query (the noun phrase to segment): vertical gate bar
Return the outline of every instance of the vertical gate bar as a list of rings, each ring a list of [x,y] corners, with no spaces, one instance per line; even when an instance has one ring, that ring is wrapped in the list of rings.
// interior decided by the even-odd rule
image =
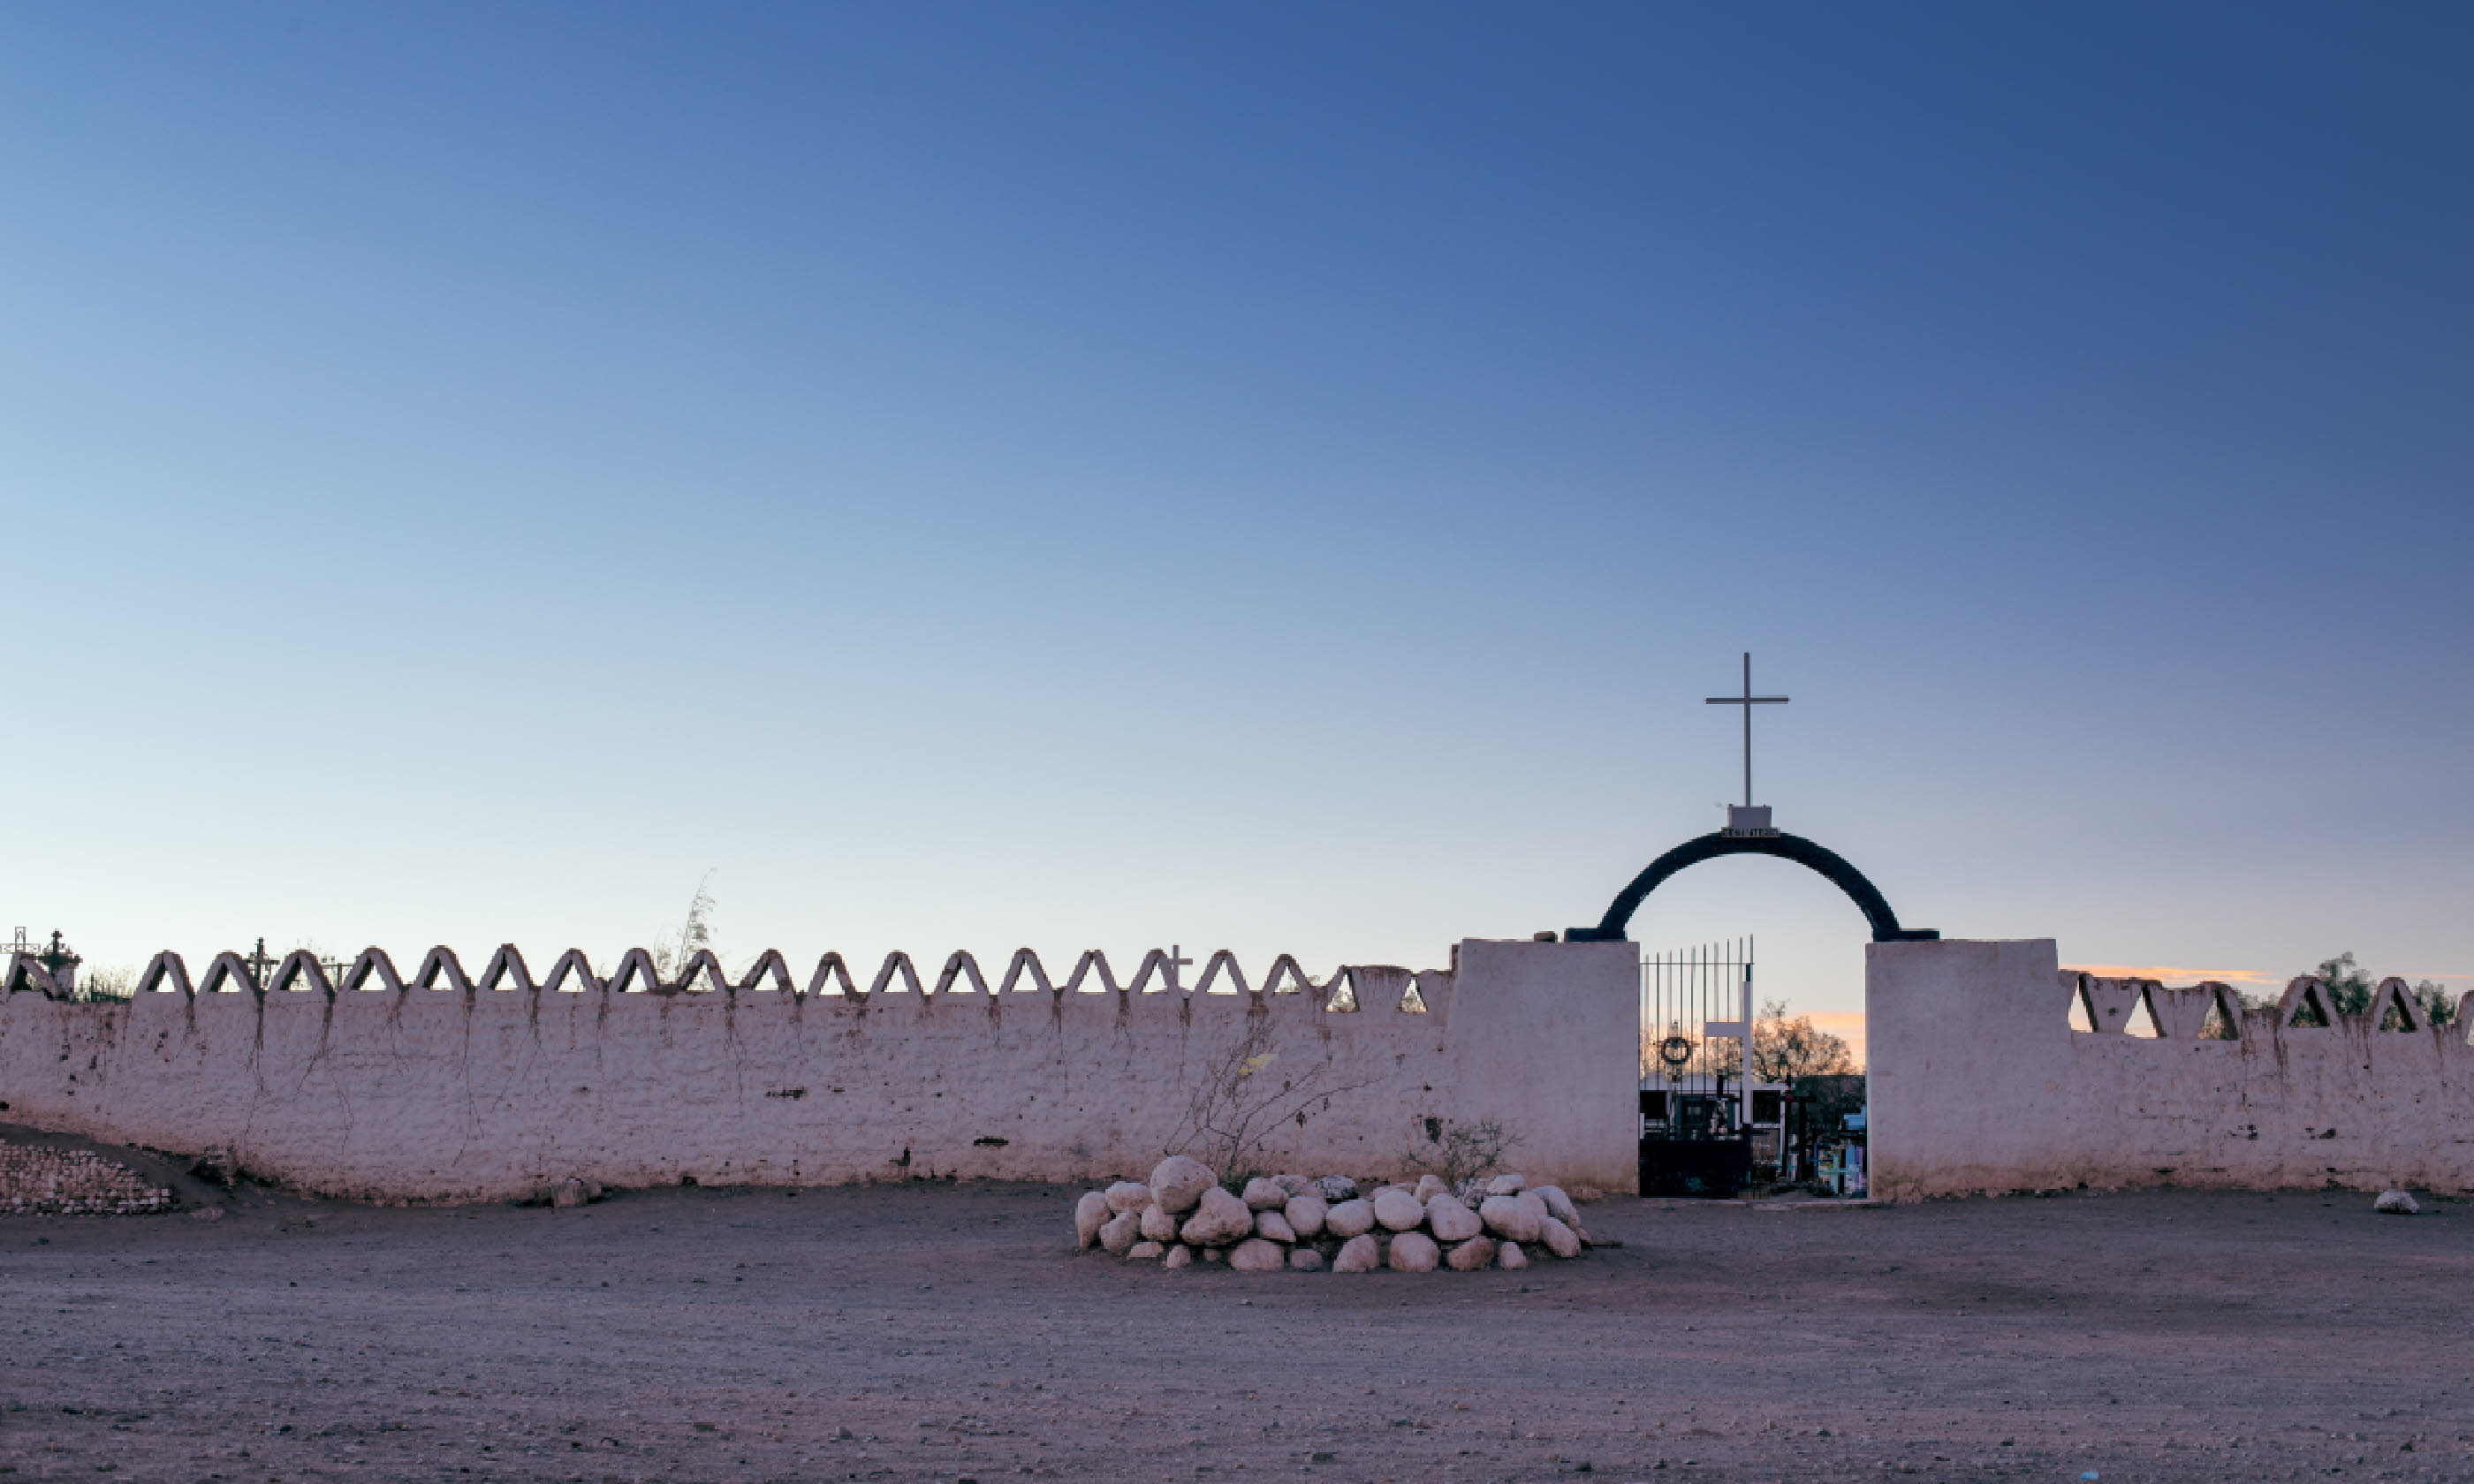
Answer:
[[[1752,939],[1741,940],[1741,1006],[1744,1036],[1741,1043],[1742,1061],[1742,1102],[1741,1124],[1748,1136],[1753,1126],[1753,967]]]

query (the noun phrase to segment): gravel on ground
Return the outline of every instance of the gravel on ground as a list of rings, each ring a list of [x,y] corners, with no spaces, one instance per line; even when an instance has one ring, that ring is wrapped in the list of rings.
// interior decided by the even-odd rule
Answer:
[[[1174,1273],[1076,1250],[1070,1212],[1079,1187],[924,1183],[809,1190],[689,1188],[625,1192],[583,1208],[384,1209],[233,1191],[221,1217],[0,1217],[0,1283],[11,1329],[0,1363],[0,1472],[13,1479],[568,1481],[1088,1479],[1613,1480],[2102,1479],[2467,1478],[2474,1475],[2474,1204],[2428,1198],[2418,1217],[2373,1215],[2368,1195],[2164,1192],[1795,1209],[1611,1198],[1586,1209],[1592,1231],[1624,1245],[1515,1273],[1239,1274],[1200,1266]]]

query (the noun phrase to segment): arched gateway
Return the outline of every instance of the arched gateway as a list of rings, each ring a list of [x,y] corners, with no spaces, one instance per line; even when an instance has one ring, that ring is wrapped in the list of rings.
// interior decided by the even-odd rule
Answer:
[[[1792,861],[1825,875],[1850,897],[1871,923],[1874,942],[1932,941],[1940,936],[1934,929],[1904,928],[1882,895],[1861,873],[1833,851],[1802,837],[1765,829],[1726,829],[1689,840],[1658,857],[1617,895],[1597,926],[1567,929],[1565,942],[1626,942],[1628,922],[1648,895],[1670,876],[1688,866],[1720,856],[1740,853],[1761,853]],[[1765,819],[1770,810],[1764,805],[1758,813]]]

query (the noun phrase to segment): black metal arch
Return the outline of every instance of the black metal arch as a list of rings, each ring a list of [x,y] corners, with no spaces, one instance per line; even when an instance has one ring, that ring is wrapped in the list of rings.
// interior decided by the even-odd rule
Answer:
[[[1628,922],[1645,898],[1671,875],[1691,865],[1721,856],[1741,853],[1768,854],[1800,864],[1826,876],[1851,898],[1871,923],[1874,942],[1930,941],[1940,938],[1936,930],[1903,928],[1883,896],[1862,874],[1834,852],[1811,841],[1789,834],[1740,834],[1716,832],[1687,841],[1659,857],[1619,893],[1597,926],[1571,928],[1564,935],[1566,942],[1625,942]]]

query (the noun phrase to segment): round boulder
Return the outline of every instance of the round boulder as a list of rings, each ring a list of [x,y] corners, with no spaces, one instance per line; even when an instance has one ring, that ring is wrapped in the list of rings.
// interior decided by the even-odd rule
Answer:
[[[1395,1186],[1383,1189],[1376,1194],[1371,1203],[1371,1210],[1376,1222],[1388,1230],[1404,1233],[1413,1231],[1422,1224],[1425,1218],[1425,1207],[1412,1192]]]
[[[1516,1242],[1534,1242],[1540,1238],[1540,1229],[1538,1215],[1512,1196],[1489,1196],[1481,1205],[1478,1214],[1487,1230],[1498,1237]]]
[[[1214,1185],[1201,1193],[1194,1214],[1186,1219],[1182,1229],[1183,1239],[1190,1244],[1212,1246],[1234,1242],[1250,1234],[1253,1230],[1253,1214],[1241,1200]]]
[[[1482,1235],[1477,1235],[1452,1246],[1445,1258],[1447,1265],[1456,1271],[1470,1272],[1484,1269],[1493,1261],[1496,1254],[1496,1245],[1492,1239]]]
[[[1241,1198],[1249,1209],[1256,1211],[1275,1210],[1284,1207],[1290,1194],[1272,1180],[1258,1177],[1249,1181],[1244,1188]]]
[[[1076,1206],[1074,1216],[1079,1248],[1087,1249],[1097,1242],[1100,1231],[1112,1215],[1104,1193],[1092,1190],[1080,1197]]]
[[[1295,1197],[1285,1205],[1283,1214],[1290,1227],[1299,1238],[1310,1238],[1322,1233],[1329,1206],[1318,1195],[1307,1194]]]
[[[1550,1252],[1558,1258],[1573,1258],[1580,1256],[1582,1248],[1579,1238],[1565,1224],[1550,1216],[1540,1223],[1542,1238]]]
[[[1188,1156],[1176,1155],[1162,1161],[1152,1172],[1149,1185],[1152,1199],[1172,1214],[1181,1214],[1196,1208],[1205,1190],[1217,1187],[1217,1178],[1208,1167]]]
[[[1351,1238],[1370,1233],[1376,1223],[1371,1203],[1361,1199],[1349,1199],[1329,1207],[1324,1223],[1325,1231],[1344,1238]]]
[[[1111,1217],[1099,1231],[1099,1243],[1109,1254],[1123,1256],[1141,1239],[1140,1219],[1134,1212],[1121,1212]]]
[[[1390,1245],[1387,1260],[1389,1268],[1402,1272],[1431,1272],[1440,1264],[1441,1250],[1430,1237],[1419,1232],[1405,1231],[1395,1236]]]
[[[1145,1239],[1162,1242],[1173,1241],[1178,1236],[1178,1225],[1177,1219],[1154,1204],[1143,1209],[1139,1214],[1140,1233]]]
[[[1342,1245],[1332,1264],[1332,1271],[1336,1273],[1357,1273],[1373,1271],[1381,1264],[1381,1250],[1370,1235],[1361,1234],[1351,1237]]]
[[[1295,1243],[1298,1236],[1279,1210],[1264,1210],[1256,1213],[1254,1220],[1255,1236],[1282,1243]]]
[[[1496,1259],[1499,1266],[1506,1271],[1523,1270],[1531,1264],[1521,1246],[1514,1242],[1507,1241],[1499,1244],[1496,1250]]]
[[[1289,1253],[1288,1263],[1293,1271],[1314,1272],[1322,1271],[1326,1264],[1322,1255],[1311,1248],[1299,1248]]]
[[[1485,1227],[1479,1216],[1452,1195],[1439,1192],[1426,1202],[1425,1210],[1428,1227],[1438,1241],[1446,1244],[1465,1242],[1482,1235]]]
[[[1152,1203],[1152,1193],[1146,1185],[1138,1183],[1121,1181],[1109,1185],[1104,1193],[1110,1211],[1120,1213],[1130,1210],[1138,1212]]]
[[[1276,1242],[1258,1237],[1240,1242],[1227,1255],[1227,1263],[1232,1270],[1243,1272],[1264,1272],[1284,1270],[1287,1265],[1288,1250]]]

